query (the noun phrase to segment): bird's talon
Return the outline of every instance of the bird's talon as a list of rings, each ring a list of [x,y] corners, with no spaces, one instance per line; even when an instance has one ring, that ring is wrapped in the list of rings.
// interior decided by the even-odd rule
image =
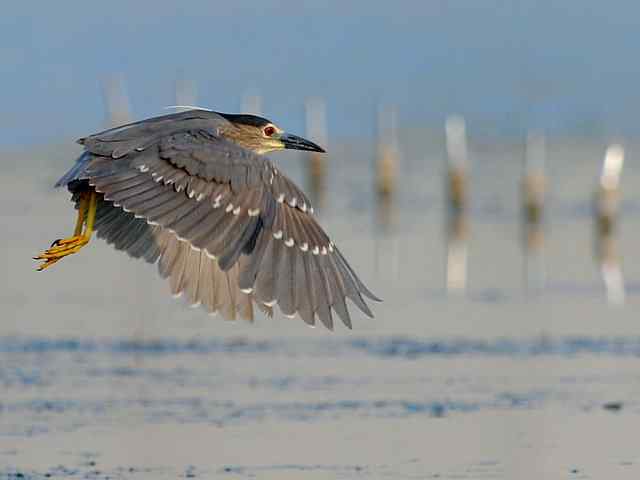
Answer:
[[[62,241],[62,239],[61,239],[57,239],[55,240],[51,243],[50,248],[54,247],[60,244],[58,243]]]
[[[58,259],[53,259],[47,260],[41,265],[37,268],[37,271],[42,271],[59,261],[59,257]]]
[[[44,261],[38,268],[39,272],[49,267],[63,258],[69,255],[76,253],[89,242],[89,238],[85,236],[81,235],[64,239],[60,239],[53,242],[51,247],[33,259]]]
[[[85,236],[81,235],[75,235],[68,238],[62,239],[58,239],[52,244],[50,249],[61,248],[66,248],[66,246],[72,245],[83,242],[88,240]]]

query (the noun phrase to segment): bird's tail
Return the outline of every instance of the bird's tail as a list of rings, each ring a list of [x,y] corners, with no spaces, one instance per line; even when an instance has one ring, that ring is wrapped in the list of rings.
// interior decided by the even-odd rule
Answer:
[[[76,161],[76,162],[69,171],[62,176],[55,184],[54,187],[57,188],[62,186],[66,186],[73,181],[82,179],[86,168],[92,159],[92,155],[88,152],[84,152]]]

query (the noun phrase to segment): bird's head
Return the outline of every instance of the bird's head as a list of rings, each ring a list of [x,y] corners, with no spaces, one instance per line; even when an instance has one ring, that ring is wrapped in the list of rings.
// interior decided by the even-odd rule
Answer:
[[[242,114],[221,114],[224,118],[230,122],[230,127],[222,129],[220,133],[226,138],[248,149],[260,154],[286,149],[292,149],[316,152],[325,152],[325,150],[316,144],[301,137],[287,133],[272,122],[259,116]]]

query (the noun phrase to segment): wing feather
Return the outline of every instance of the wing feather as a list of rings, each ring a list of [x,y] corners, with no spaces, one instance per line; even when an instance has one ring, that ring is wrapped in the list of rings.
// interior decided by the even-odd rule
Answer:
[[[331,304],[332,302],[327,280],[324,271],[323,258],[318,256],[314,256],[315,276],[318,292],[318,305],[317,314],[319,319],[327,328],[332,329],[333,327],[333,320],[331,310]]]
[[[241,258],[240,263],[240,268],[239,285],[241,289],[246,290],[252,289],[255,285],[257,276],[265,255],[265,253],[270,244],[272,237],[270,233],[262,228],[258,235],[255,247],[253,250],[251,255]]]
[[[278,268],[283,250],[285,248],[283,242],[275,240],[271,240],[264,255],[264,259],[260,268],[256,281],[256,295],[263,303],[268,304],[276,300],[275,288],[277,275],[276,269]]]

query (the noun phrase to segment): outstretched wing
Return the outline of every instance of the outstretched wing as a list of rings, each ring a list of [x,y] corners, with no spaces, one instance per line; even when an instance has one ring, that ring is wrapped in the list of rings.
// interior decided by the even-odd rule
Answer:
[[[172,233],[191,248],[216,260],[221,271],[228,271],[235,266],[239,269],[238,280],[241,290],[266,306],[277,304],[285,315],[299,314],[306,323],[314,324],[316,315],[329,329],[333,327],[332,308],[347,326],[352,326],[345,299],[349,297],[366,315],[373,316],[361,295],[378,300],[362,283],[334,244],[315,220],[311,206],[305,195],[264,156],[255,154],[223,138],[219,133],[227,120],[213,112],[193,111],[148,120],[88,137],[80,141],[86,146],[86,152],[62,183],[85,180],[115,206]]]
[[[163,278],[168,278],[172,295],[177,296],[184,296],[191,305],[200,305],[210,313],[221,312],[222,316],[232,320],[238,317],[253,321],[253,296],[241,291],[238,285],[239,268],[238,263],[225,272],[220,269],[216,260],[212,259],[203,252],[194,250],[185,242],[179,241],[173,233],[157,225],[150,225],[143,219],[112,205],[113,204],[99,197],[96,214],[95,227],[97,235],[118,250],[124,251],[134,258],[141,258],[150,263],[158,263],[159,272]],[[258,302],[259,307],[268,315],[272,314],[271,309]],[[79,204],[79,195],[74,195],[74,200]]]

